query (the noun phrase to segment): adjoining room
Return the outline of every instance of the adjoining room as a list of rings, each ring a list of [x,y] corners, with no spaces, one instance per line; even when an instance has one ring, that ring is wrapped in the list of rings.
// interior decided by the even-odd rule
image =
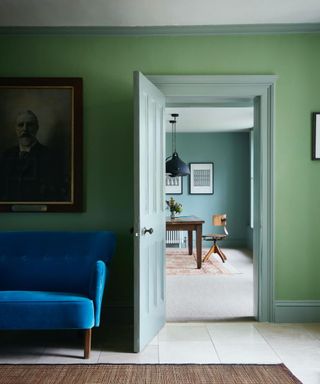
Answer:
[[[187,176],[166,177],[166,199],[168,207],[167,216],[170,216],[170,199],[178,208],[173,219],[167,218],[166,244],[167,304],[167,321],[209,321],[253,318],[253,249],[252,242],[253,222],[252,218],[253,178],[252,158],[253,154],[252,134],[253,122],[253,108],[252,101],[249,105],[238,107],[225,105],[221,107],[187,108],[166,108],[167,129],[166,138],[166,157],[169,158],[174,144],[181,159],[189,165],[191,174]],[[202,222],[202,259],[201,268],[197,268],[196,237],[193,234],[193,253],[189,256],[188,230],[171,230],[175,228],[174,224],[180,224],[181,229],[181,222],[195,217]],[[208,253],[213,244],[212,238],[206,236],[214,233],[218,236],[215,243],[216,252]],[[177,114],[175,128],[168,122],[172,121],[172,114]],[[215,221],[222,217],[225,222],[219,223]]]

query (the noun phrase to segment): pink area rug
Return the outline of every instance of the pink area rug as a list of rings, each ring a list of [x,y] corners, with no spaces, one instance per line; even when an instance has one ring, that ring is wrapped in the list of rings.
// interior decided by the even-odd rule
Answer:
[[[204,262],[201,269],[197,269],[196,257],[195,253],[189,256],[187,249],[166,248],[166,271],[167,275],[228,275],[240,273],[228,263],[228,259],[224,264],[220,259],[215,258],[218,256],[212,254],[208,261]],[[203,249],[202,253],[203,256],[207,253],[208,249]]]

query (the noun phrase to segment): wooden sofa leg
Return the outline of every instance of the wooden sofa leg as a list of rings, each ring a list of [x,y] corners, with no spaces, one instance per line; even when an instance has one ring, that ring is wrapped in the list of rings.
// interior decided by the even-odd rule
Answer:
[[[84,359],[89,359],[91,350],[91,343],[92,329],[87,329],[85,330],[84,341]]]

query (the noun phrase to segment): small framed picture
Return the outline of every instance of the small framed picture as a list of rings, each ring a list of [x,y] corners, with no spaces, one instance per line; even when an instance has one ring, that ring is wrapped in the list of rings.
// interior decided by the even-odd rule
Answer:
[[[181,176],[173,177],[166,175],[165,180],[165,192],[166,194],[175,195],[181,195],[183,192],[183,181]]]
[[[320,112],[314,112],[312,115],[312,160],[320,160]]]
[[[213,187],[213,172],[214,166],[212,162],[208,162],[204,163],[190,163],[189,190],[189,194],[214,194]]]

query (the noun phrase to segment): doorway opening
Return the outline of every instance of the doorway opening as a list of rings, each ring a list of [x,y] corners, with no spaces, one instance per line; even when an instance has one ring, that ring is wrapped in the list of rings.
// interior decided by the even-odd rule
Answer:
[[[207,236],[202,241],[202,259],[201,268],[197,268],[196,243],[193,235],[192,254],[189,256],[188,231],[166,230],[166,321],[195,321],[242,320],[254,317],[253,300],[253,146],[254,112],[253,99],[239,102],[237,106],[234,101],[204,106],[170,107],[166,108],[166,157],[170,156],[172,135],[168,124],[172,114],[178,113],[176,143],[179,156],[190,165],[191,175],[173,178],[166,175],[166,201],[173,199],[182,206],[182,212],[173,219],[174,223],[196,216],[203,221],[202,234]],[[216,245],[212,250],[217,252],[209,254],[209,250],[213,244],[212,239],[216,239]]]
[[[164,148],[165,131],[163,126],[165,107],[184,107],[196,104],[197,106],[228,101],[242,102],[253,99],[254,111],[254,133],[253,138],[255,155],[253,167],[254,171],[254,211],[253,250],[254,316],[259,321],[274,321],[274,283],[273,279],[274,231],[274,182],[273,169],[274,87],[277,77],[268,75],[248,76],[146,76],[136,71],[134,79],[135,89],[135,172],[134,257],[134,349],[139,352],[159,331],[165,323],[165,287],[164,258],[165,238],[164,161],[165,157]]]

